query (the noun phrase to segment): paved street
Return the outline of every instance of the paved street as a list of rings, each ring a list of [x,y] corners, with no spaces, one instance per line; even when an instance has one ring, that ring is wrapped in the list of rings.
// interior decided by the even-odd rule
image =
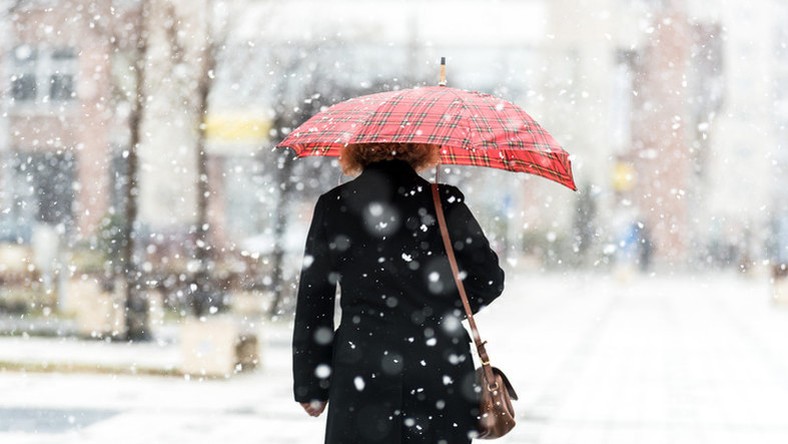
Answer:
[[[713,443],[782,444],[788,442],[788,306],[776,307],[769,300],[769,285],[764,277],[747,279],[729,275],[662,277],[637,276],[624,280],[608,276],[574,274],[537,277],[534,273],[524,273],[510,278],[504,298],[478,316],[482,335],[488,339],[492,361],[508,373],[522,399],[515,406],[521,418],[517,429],[500,443],[581,444]],[[313,419],[302,413],[290,397],[288,330],[286,324],[269,326],[262,353],[265,366],[261,371],[227,380],[198,381],[175,377],[0,372],[0,442],[5,444],[92,443],[322,443],[323,418]]]

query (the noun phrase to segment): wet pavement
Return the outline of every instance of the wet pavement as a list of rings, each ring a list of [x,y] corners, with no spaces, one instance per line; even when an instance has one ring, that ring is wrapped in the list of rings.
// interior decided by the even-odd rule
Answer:
[[[506,371],[522,399],[514,405],[520,418],[517,428],[500,443],[577,444],[712,443],[783,444],[788,442],[788,307],[771,303],[767,278],[712,274],[675,276],[555,274],[547,275],[530,272],[511,275],[503,297],[477,317],[494,365]],[[321,443],[324,418],[308,418],[291,399],[288,324],[267,325],[262,349],[263,369],[224,380],[201,380],[176,376],[122,375],[83,372],[92,361],[97,368],[134,365],[171,368],[177,360],[176,344],[167,343],[132,349],[125,345],[42,338],[0,338],[0,360],[45,361],[57,370],[57,361],[82,362],[83,373],[0,371],[0,442],[6,444],[121,443]]]

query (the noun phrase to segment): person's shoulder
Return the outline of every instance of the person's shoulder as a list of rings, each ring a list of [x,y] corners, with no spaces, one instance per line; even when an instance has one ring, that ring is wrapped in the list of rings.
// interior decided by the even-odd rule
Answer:
[[[455,186],[447,184],[439,184],[439,193],[443,202],[448,204],[452,204],[461,203],[465,201],[465,197],[463,193]]]
[[[327,191],[319,196],[316,205],[326,205],[330,206],[340,201],[347,195],[349,191],[352,187],[352,181],[341,184]]]

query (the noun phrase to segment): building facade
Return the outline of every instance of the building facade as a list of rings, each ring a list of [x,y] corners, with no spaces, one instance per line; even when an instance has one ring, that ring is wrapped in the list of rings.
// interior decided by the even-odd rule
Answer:
[[[623,1],[599,0],[578,5],[573,2],[551,2],[547,61],[551,61],[545,85],[555,85],[550,96],[557,99],[545,117],[559,133],[566,133],[576,146],[578,182],[588,181],[597,219],[594,228],[597,255],[608,255],[618,260],[639,262],[638,254],[652,255],[649,259],[667,265],[747,265],[764,258],[771,225],[779,226],[784,184],[784,148],[779,138],[784,132],[782,86],[785,38],[780,19],[785,13],[779,2],[768,0],[747,3],[683,1]]]
[[[15,2],[3,19],[10,25],[5,34],[4,53],[1,59],[3,76],[3,107],[7,114],[0,152],[4,159],[2,173],[3,215],[3,236],[6,241],[29,241],[35,230],[53,228],[63,234],[68,233],[76,238],[94,233],[112,203],[110,166],[113,154],[111,149],[114,114],[111,108],[111,65],[113,49],[103,27],[106,23],[95,23],[92,18],[98,15],[108,16],[109,8],[98,2],[72,2],[73,10],[54,7],[53,2]]]

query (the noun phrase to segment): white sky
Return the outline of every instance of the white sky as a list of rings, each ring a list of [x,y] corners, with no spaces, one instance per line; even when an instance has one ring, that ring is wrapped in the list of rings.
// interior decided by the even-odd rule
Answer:
[[[274,0],[251,2],[244,10],[242,21],[234,34],[245,40],[259,41],[264,38],[282,41],[295,41],[341,37],[397,44],[406,43],[413,28],[417,28],[417,34],[422,42],[444,45],[449,44],[478,46],[489,45],[534,45],[542,39],[546,28],[546,13],[543,1],[531,0],[518,1],[510,0],[484,1],[459,0],[453,1],[440,0],[428,1],[377,0],[373,1],[349,0],[320,1],[308,0]]]

